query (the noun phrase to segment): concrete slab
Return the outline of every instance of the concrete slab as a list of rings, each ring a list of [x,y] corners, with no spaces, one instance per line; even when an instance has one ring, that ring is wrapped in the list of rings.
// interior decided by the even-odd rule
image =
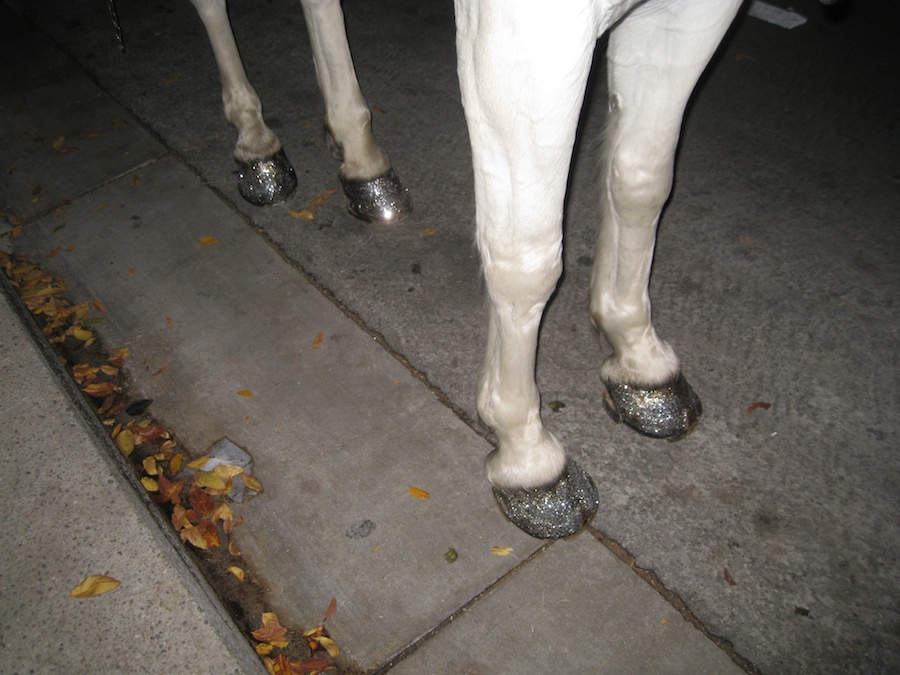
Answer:
[[[0,670],[5,673],[42,672],[99,673],[105,672],[154,673],[164,672],[235,673],[265,672],[252,648],[223,611],[205,582],[176,549],[145,503],[93,435],[37,349],[0,288],[0,500]],[[116,590],[88,599],[72,599],[68,593],[87,576],[109,575],[122,583]]]
[[[501,672],[532,674],[554,672],[593,674],[725,674],[743,672],[726,654],[681,617],[676,610],[595,539],[585,536],[553,544],[424,644],[391,671],[392,675],[417,675],[421,673],[467,675],[484,675]]]
[[[65,210],[63,229],[52,216],[31,223],[16,242],[16,250],[37,258],[58,244],[66,251],[42,264],[66,279],[75,297],[101,300],[110,319],[97,329],[110,346],[129,346],[135,395],[154,399],[152,410],[198,456],[224,435],[249,452],[266,492],[238,509],[247,525],[237,531],[237,545],[268,589],[272,607],[284,620],[307,626],[316,623],[333,595],[339,610],[328,623],[346,655],[365,669],[378,666],[496,581],[541,545],[509,524],[496,509],[481,465],[490,446],[467,427],[403,366],[307,282],[176,160],[165,158],[82,197]],[[492,545],[513,547],[507,558],[491,554]],[[410,485],[428,491],[430,500],[413,498]],[[453,547],[459,559],[450,565],[444,556]],[[218,241],[204,246],[199,240],[210,235]]]
[[[0,192],[3,209],[22,219],[57,208],[61,200],[69,200],[101,183],[164,153],[165,149],[126,112],[92,82],[72,59],[54,47],[49,39],[29,28],[26,20],[4,8],[2,15],[3,38],[0,42],[0,88],[4,93],[0,105],[4,123],[0,128],[0,145],[3,149],[0,165]]]

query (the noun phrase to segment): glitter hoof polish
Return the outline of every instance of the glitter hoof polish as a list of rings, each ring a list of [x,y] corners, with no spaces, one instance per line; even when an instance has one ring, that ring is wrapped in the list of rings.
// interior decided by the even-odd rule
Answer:
[[[350,214],[366,222],[394,223],[402,220],[412,212],[412,201],[408,190],[400,181],[392,169],[383,175],[369,180],[358,180],[339,177],[347,200],[347,208]]]
[[[497,487],[493,488],[494,496],[501,510],[510,521],[531,536],[542,539],[557,539],[577,534],[591,519],[599,507],[599,497],[593,479],[576,463],[568,459],[564,474],[556,483],[544,488],[513,490],[508,491]]]
[[[702,406],[700,400],[683,376],[679,374],[672,382],[656,388],[643,389],[624,384],[605,383],[604,407],[615,422],[621,422],[644,435],[655,438],[662,438],[674,441],[679,440],[690,434],[699,422],[702,415]]]
[[[283,149],[269,157],[248,162],[235,159],[239,169],[234,173],[237,179],[239,193],[248,202],[257,206],[268,206],[283,202],[289,198],[296,188],[297,180],[294,170]]]

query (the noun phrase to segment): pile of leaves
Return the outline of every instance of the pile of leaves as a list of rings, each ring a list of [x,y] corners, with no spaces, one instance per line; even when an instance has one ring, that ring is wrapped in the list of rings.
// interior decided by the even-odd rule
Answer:
[[[235,476],[240,476],[245,486],[256,493],[264,489],[257,479],[238,466],[221,464],[209,471],[204,470],[208,457],[188,458],[170,430],[146,412],[153,401],[146,399],[131,401],[128,395],[124,364],[130,353],[127,347],[105,350],[93,328],[104,320],[105,307],[98,301],[74,304],[66,297],[67,287],[64,281],[23,257],[0,252],[0,267],[31,313],[59,359],[109,432],[119,451],[131,461],[151,499],[165,510],[181,540],[206,557],[198,558],[209,573],[210,562],[226,569],[234,584],[250,583],[248,573],[240,564],[240,555],[230,535],[243,520],[235,517],[227,501]],[[336,669],[333,660],[340,652],[323,625],[337,607],[333,598],[321,623],[304,633],[281,626],[275,613],[262,612],[261,626],[251,631],[258,652],[272,675],[299,673],[312,675]],[[117,589],[119,581],[96,576],[87,578],[87,590],[76,586],[71,597],[82,598]],[[233,592],[232,597],[244,598],[262,595],[258,588],[253,593]],[[225,554],[210,555],[214,548],[228,550]],[[332,659],[318,658],[316,654],[328,655]]]

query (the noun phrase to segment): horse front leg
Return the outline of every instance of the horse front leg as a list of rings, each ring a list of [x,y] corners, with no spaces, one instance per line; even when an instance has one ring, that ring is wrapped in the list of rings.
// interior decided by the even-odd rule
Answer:
[[[371,111],[360,90],[347,41],[343,15],[339,0],[301,0],[310,37],[318,81],[326,106],[325,124],[326,134],[333,153],[342,164],[338,175],[346,197],[348,212],[363,220],[373,222],[397,222],[411,212],[412,206],[410,195],[393,170],[388,157],[375,140],[371,128]]]
[[[237,129],[238,137],[233,156],[239,168],[236,174],[240,194],[246,201],[259,206],[270,205],[284,201],[294,192],[297,182],[294,170],[283,150],[280,140],[264,122],[260,100],[248,80],[239,55],[228,18],[225,0],[191,0],[207,32],[219,68],[222,85],[222,96],[226,118]]]
[[[586,23],[555,9],[549,13],[518,5],[515,1],[487,2],[456,0],[460,86],[472,145],[475,180],[477,242],[481,257],[488,295],[489,335],[478,395],[479,414],[496,435],[497,447],[487,458],[487,472],[502,510],[512,522],[530,534],[542,538],[567,536],[581,529],[597,509],[598,497],[590,477],[568,459],[558,439],[543,425],[534,365],[542,312],[562,272],[562,215],[567,175],[578,116],[596,35]]]
[[[674,159],[684,110],[691,93],[739,7],[741,0],[720,0],[699,5],[688,0],[662,0],[641,5],[612,30],[608,50],[609,114],[605,140],[605,158],[601,224],[592,279],[591,309],[594,320],[604,332],[614,351],[601,367],[601,377],[608,391],[604,402],[611,415],[645,435],[675,440],[689,434],[703,414],[700,401],[681,373],[680,363],[672,348],[658,336],[652,323],[648,285],[659,216],[672,188]]]

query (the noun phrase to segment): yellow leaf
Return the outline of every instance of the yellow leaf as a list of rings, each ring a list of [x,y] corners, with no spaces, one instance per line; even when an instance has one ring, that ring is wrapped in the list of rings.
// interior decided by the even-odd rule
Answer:
[[[73,326],[71,330],[71,334],[77,339],[83,341],[89,340],[93,337],[93,333],[78,326]]]
[[[421,231],[423,236],[427,236],[436,235],[438,232],[438,230],[434,228],[426,228]]]
[[[269,654],[274,648],[274,646],[270,644],[266,643],[258,643],[255,648],[257,654],[264,656]]]
[[[331,638],[325,637],[318,637],[317,640],[320,645],[326,649],[330,656],[335,657],[339,655],[340,651],[337,645]]]
[[[263,488],[259,480],[252,476],[248,474],[244,474],[242,477],[245,487],[256,492],[261,492]]]
[[[232,478],[237,475],[243,473],[243,468],[235,465],[219,465],[213,468],[213,473],[225,480]]]
[[[225,481],[214,473],[209,471],[199,471],[195,474],[193,484],[200,487],[206,487],[215,490],[225,490]]]
[[[242,389],[243,390],[238,390],[236,393],[241,396],[246,397],[253,397],[254,395],[252,392],[248,390]]]
[[[206,464],[209,459],[209,456],[203,456],[195,460],[194,460],[187,464],[187,467],[194,470],[201,469]]]
[[[430,493],[422,489],[410,485],[409,491],[412,496],[418,499],[425,500],[430,498]]]
[[[70,597],[81,599],[93,597],[97,595],[111,591],[119,587],[121,582],[111,577],[100,575],[93,575],[87,577],[70,591]]]
[[[144,459],[142,463],[145,471],[149,476],[154,476],[158,475],[158,471],[157,462],[154,456],[149,456]]]
[[[295,218],[300,219],[306,219],[313,220],[315,215],[305,208],[300,211],[289,210],[289,215]]]
[[[129,429],[125,429],[120,432],[116,438],[116,443],[123,455],[127,457],[131,454],[135,446],[133,434]]]
[[[324,337],[322,332],[319,332],[315,337],[312,344],[312,349],[318,349],[321,345],[323,341]]]
[[[239,581],[243,582],[245,577],[245,572],[240,568],[236,566],[230,566],[227,568]]]
[[[214,244],[221,243],[220,240],[212,236],[204,236],[198,241],[203,245],[209,245]]]
[[[140,479],[142,484],[148,492],[158,492],[159,490],[158,482],[150,477],[144,477]]]
[[[503,557],[508,555],[513,552],[513,548],[510,547],[492,546],[491,551],[492,554]]]

